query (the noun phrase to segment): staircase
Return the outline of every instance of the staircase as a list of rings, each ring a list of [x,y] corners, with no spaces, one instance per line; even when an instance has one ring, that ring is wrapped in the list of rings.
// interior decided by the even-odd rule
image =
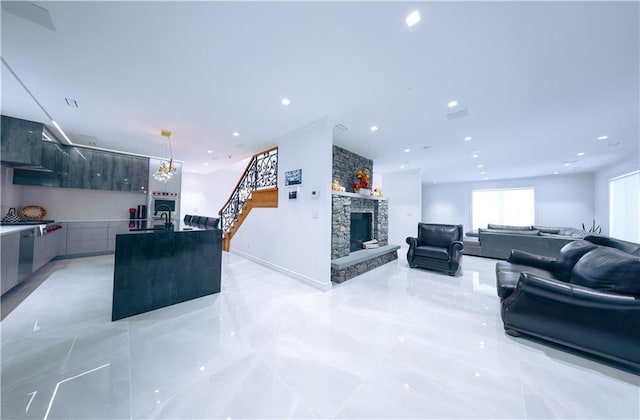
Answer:
[[[254,155],[227,201],[219,212],[223,237],[222,250],[229,251],[231,239],[253,208],[274,208],[278,206],[277,170],[278,162],[278,150],[276,146]]]

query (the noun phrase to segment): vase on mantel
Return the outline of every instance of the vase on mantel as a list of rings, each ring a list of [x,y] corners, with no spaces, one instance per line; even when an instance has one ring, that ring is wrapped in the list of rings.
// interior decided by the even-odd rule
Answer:
[[[371,195],[371,190],[369,189],[364,188],[360,188],[358,192],[362,195],[369,196]]]

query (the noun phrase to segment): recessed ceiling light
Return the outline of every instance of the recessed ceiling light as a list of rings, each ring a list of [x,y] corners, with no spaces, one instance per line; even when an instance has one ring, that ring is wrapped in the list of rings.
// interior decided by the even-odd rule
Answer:
[[[213,152],[213,150],[207,150],[207,153],[212,154]]]
[[[408,15],[405,20],[406,23],[408,27],[411,27],[418,23],[421,19],[421,17],[419,11],[414,11]]]
[[[290,104],[290,100],[288,98],[284,98],[281,100],[281,104],[285,106],[288,106]]]
[[[554,175],[558,175],[560,173],[558,171],[554,171],[553,173]]]
[[[602,135],[604,136],[600,136],[596,139],[600,140],[604,140],[608,139],[608,136],[606,135]]]
[[[447,105],[449,108],[453,108],[457,106],[458,104],[459,103],[455,100],[450,101]]]
[[[584,152],[581,152],[577,153],[577,156],[583,156],[586,154]]]
[[[483,166],[484,165],[481,164],[477,165],[477,168],[483,168]]]
[[[478,158],[479,156],[479,154],[477,153],[475,153],[473,154],[472,155],[473,158]]]
[[[485,175],[487,173],[485,171],[481,171],[480,173],[481,175]]]
[[[469,141],[472,140],[472,137],[468,136],[464,138],[465,141]]]
[[[403,169],[404,169],[404,165],[400,165],[400,168]]]
[[[566,162],[562,164],[564,165],[563,166],[567,167],[571,166],[571,163],[567,162]]]
[[[404,151],[406,153],[410,152],[412,150],[408,148],[405,148]]]
[[[204,166],[208,166],[208,163],[204,163]]]
[[[370,129],[372,132],[376,132],[379,128],[376,126],[371,126]]]
[[[484,177],[483,180],[489,180],[489,178],[488,177]]]
[[[234,132],[231,134],[235,137],[238,137],[239,135],[239,133],[238,132]]]

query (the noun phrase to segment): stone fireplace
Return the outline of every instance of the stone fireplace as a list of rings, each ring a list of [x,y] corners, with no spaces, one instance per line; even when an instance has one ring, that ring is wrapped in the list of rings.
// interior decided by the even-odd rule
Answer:
[[[371,237],[364,240],[376,239],[381,247],[388,244],[388,204],[387,200],[370,196],[363,196],[353,193],[343,193],[333,192],[332,209],[332,259],[348,256],[352,252],[351,245],[351,217],[352,213],[359,214],[371,214]]]
[[[354,192],[352,185],[355,180],[354,171],[368,169],[373,180],[373,161],[349,151],[333,145],[333,178],[346,188],[346,192],[332,191],[331,281],[340,283],[396,259],[399,246],[388,244],[388,202],[386,198],[364,195]],[[378,240],[378,248],[372,249],[363,249],[362,242],[372,239]]]

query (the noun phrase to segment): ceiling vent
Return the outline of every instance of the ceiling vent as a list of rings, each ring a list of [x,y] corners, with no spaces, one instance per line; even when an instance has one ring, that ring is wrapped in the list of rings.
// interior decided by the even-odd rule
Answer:
[[[335,127],[336,128],[342,131],[347,131],[348,129],[347,127],[341,124],[336,124]]]
[[[460,118],[468,116],[468,111],[465,107],[465,109],[461,109],[461,110],[449,113],[446,114],[447,119],[451,120]]]
[[[65,98],[65,103],[66,101],[67,105],[71,107],[78,108],[78,104],[76,100],[68,98]]]

